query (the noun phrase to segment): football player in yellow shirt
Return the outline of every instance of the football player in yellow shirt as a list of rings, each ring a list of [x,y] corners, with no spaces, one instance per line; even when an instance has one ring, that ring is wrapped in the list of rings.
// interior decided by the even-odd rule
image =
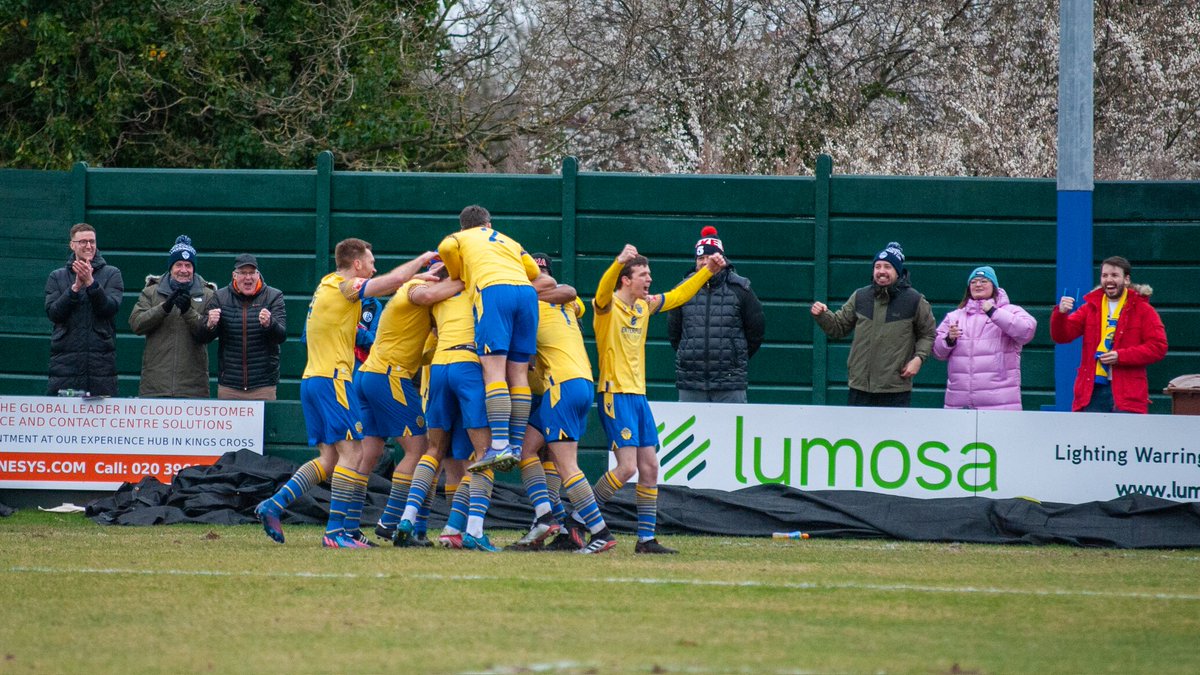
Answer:
[[[394,470],[391,491],[375,533],[385,539],[395,542],[395,530],[406,504],[413,473],[426,448],[426,430],[423,404],[415,378],[420,370],[425,342],[432,325],[430,306],[462,291],[463,283],[457,280],[440,280],[436,275],[441,263],[433,263],[429,271],[405,283],[388,303],[380,316],[373,348],[357,375],[354,386],[362,413],[364,464],[373,467],[382,455],[388,438],[394,436],[405,454]]]
[[[646,324],[650,316],[685,304],[713,275],[728,264],[722,255],[715,254],[693,275],[665,294],[649,294],[652,279],[648,260],[627,244],[602,277],[593,303],[595,311],[593,321],[600,367],[600,377],[597,383],[597,404],[601,423],[616,459],[617,466],[602,476],[595,486],[596,500],[603,504],[636,473],[638,477],[635,496],[638,515],[638,540],[634,553],[668,554],[678,552],[660,544],[655,537],[656,525],[659,463],[655,449],[658,443],[657,427],[646,398],[645,369]]]
[[[368,467],[362,467],[362,422],[352,383],[355,337],[362,297],[389,296],[411,278],[436,254],[427,252],[375,279],[375,260],[370,242],[350,237],[335,246],[336,271],[322,278],[310,303],[305,329],[308,361],[301,382],[301,401],[310,445],[318,448],[318,457],[302,466],[274,496],[259,504],[255,511],[268,537],[279,543],[285,542],[280,517],[289,504],[313,486],[329,478],[331,482],[330,516],[322,544],[329,548],[365,548],[369,546],[365,538],[347,534],[344,526],[346,515],[365,499]]]
[[[516,240],[493,229],[489,212],[481,206],[471,205],[460,212],[460,231],[444,238],[438,248],[451,278],[463,279],[473,304],[476,348],[481,363],[485,388],[485,404],[491,436],[491,449],[468,469],[474,472],[490,469],[508,470],[517,464],[529,415],[532,398],[528,380],[528,362],[535,351],[538,318],[537,295],[531,281],[538,277],[539,271],[529,255]]]
[[[591,554],[609,551],[616,543],[601,514],[593,492],[577,463],[578,443],[585,433],[594,395],[591,363],[585,347],[580,325],[585,309],[574,288],[553,281],[549,256],[536,252],[533,257],[542,273],[538,284],[540,312],[534,385],[542,391],[531,415],[520,465],[522,478],[527,496],[534,505],[536,520],[528,533],[509,548],[515,550],[538,550],[545,540],[561,528],[556,519],[546,475],[549,466],[560,473],[562,491],[573,504],[579,523],[592,533],[586,544],[576,527],[575,535],[562,534],[551,543],[550,549],[566,549]],[[553,463],[542,464],[537,453],[543,444],[547,445]]]

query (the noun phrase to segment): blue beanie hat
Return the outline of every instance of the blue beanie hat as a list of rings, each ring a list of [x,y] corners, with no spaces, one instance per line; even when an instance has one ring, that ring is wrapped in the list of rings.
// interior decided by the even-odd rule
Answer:
[[[904,262],[905,258],[901,246],[898,242],[889,242],[886,247],[875,256],[875,261],[886,261],[894,268],[897,274],[901,273],[904,267]]]
[[[169,252],[168,265],[168,270],[178,261],[182,260],[191,263],[195,266],[196,250],[193,248],[191,239],[186,235],[180,235],[176,240]]]
[[[971,280],[977,277],[983,277],[987,279],[992,283],[994,287],[999,288],[998,278],[993,268],[989,266],[981,266],[974,269],[969,276],[967,283],[970,284]]]

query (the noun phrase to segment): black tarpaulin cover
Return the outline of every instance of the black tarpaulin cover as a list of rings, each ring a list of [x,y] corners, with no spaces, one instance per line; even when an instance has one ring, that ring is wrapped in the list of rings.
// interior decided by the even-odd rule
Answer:
[[[659,493],[658,529],[661,534],[694,534],[740,536],[769,536],[772,532],[800,530],[824,538],[880,538],[933,542],[1060,544],[1125,548],[1171,548],[1200,547],[1200,503],[1182,503],[1141,495],[1075,505],[1037,502],[1024,499],[953,498],[919,499],[856,491],[804,491],[780,485],[762,485],[731,492],[662,486]],[[86,514],[98,523],[128,525],[199,523],[227,525],[253,523],[253,507],[274,493],[298,468],[290,462],[244,450],[223,455],[214,465],[184,469],[168,487],[150,477],[137,484],[124,484],[114,495],[89,503]],[[518,529],[527,527],[533,515],[520,486],[497,483],[486,526]],[[324,523],[327,516],[329,489],[318,486],[292,504],[283,516],[283,523]],[[636,530],[636,508],[632,486],[625,487],[604,508],[604,516],[613,531],[631,533]],[[373,526],[385,505],[391,481],[375,472],[370,475],[362,522]],[[431,528],[442,526],[448,509],[440,496],[434,501]]]

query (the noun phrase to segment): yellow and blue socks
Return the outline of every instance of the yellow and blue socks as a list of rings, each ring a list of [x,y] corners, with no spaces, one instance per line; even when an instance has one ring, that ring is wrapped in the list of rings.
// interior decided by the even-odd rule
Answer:
[[[316,458],[301,466],[285,484],[269,500],[281,511],[313,487],[325,481],[328,477],[320,463]]]
[[[574,506],[577,513],[591,533],[597,533],[605,529],[606,524],[602,516],[594,494],[583,473],[581,472],[567,478],[563,483],[563,489]]]
[[[567,526],[567,514],[560,495],[563,483],[560,475],[554,462],[546,461],[541,464],[546,478],[547,492],[550,500],[552,513],[561,526]]]
[[[639,542],[655,538],[658,487],[648,487],[637,484],[635,498],[638,519],[637,534]]]
[[[611,470],[602,475],[594,487],[594,495],[597,502],[602,505],[608,501],[620,490],[623,485]]]
[[[439,460],[431,455],[422,455],[412,476],[411,486],[407,494],[406,502],[403,506],[403,511],[400,519],[415,522],[421,507],[425,502],[436,479],[439,466]]]
[[[512,402],[506,382],[502,381],[486,383],[485,390],[485,407],[492,438],[492,448],[497,450],[505,448],[508,443],[510,433],[509,424],[512,413]]]
[[[532,394],[529,386],[512,386],[510,390],[510,412],[508,436],[510,445],[516,447],[522,447],[531,411],[532,399]]]
[[[470,497],[470,486],[473,474],[466,474],[456,488],[447,487],[447,496],[451,501],[449,514],[444,531],[448,534],[457,534],[462,532],[466,529],[468,517]]]
[[[471,479],[466,533],[473,537],[478,538],[483,536],[483,530],[484,520],[490,507],[492,492],[494,484],[494,472],[488,468],[482,471],[475,472]]]
[[[326,535],[332,535],[341,534],[345,529],[345,520],[355,498],[356,488],[357,483],[366,484],[366,476],[358,471],[339,465],[334,470],[331,482],[330,514],[326,529]]]
[[[362,478],[361,482],[355,481],[353,487],[353,498],[348,508],[344,524],[344,529],[348,532],[358,532],[360,528],[361,515],[364,507],[367,494],[368,479],[367,474],[360,474]]]
[[[534,456],[521,461],[519,465],[521,477],[526,494],[534,508],[536,518],[552,512],[552,506],[548,494],[547,479],[540,461],[538,457]]]
[[[435,490],[428,490],[426,498],[418,510],[414,524],[414,533],[418,538],[425,537],[428,531],[428,519],[431,512]]]
[[[391,488],[388,499],[378,524],[389,530],[394,529],[400,521],[413,481],[414,475],[402,473],[397,469],[392,475]]]

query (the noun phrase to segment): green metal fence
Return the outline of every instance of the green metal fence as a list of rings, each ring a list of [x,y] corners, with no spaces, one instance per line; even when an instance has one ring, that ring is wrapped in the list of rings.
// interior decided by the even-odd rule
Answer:
[[[121,395],[136,395],[143,340],[128,331],[127,319],[146,276],[165,272],[168,249],[177,234],[190,234],[199,252],[197,272],[219,285],[228,284],[233,258],[243,250],[257,254],[265,280],[286,293],[290,336],[298,337],[309,296],[320,276],[331,269],[333,244],[353,235],[373,242],[381,269],[429,248],[457,227],[457,213],[470,202],[488,207],[497,227],[533,249],[555,256],[559,278],[590,298],[605,266],[627,241],[651,258],[656,288],[665,290],[693,266],[692,249],[703,225],[716,225],[731,260],[763,300],[767,319],[766,343],[751,364],[751,403],[844,403],[848,341],[826,341],[806,311],[814,298],[838,307],[858,287],[869,282],[871,256],[891,240],[903,243],[914,286],[928,297],[938,320],[959,301],[968,271],[980,264],[992,264],[1009,296],[1039,319],[1038,333],[1023,355],[1024,407],[1034,409],[1053,400],[1053,350],[1048,334],[1048,314],[1062,290],[1054,288],[1055,188],[1053,180],[835,175],[830,158],[821,157],[814,176],[645,175],[578,172],[576,161],[567,157],[559,175],[363,173],[334,171],[331,155],[323,152],[314,171],[251,171],[92,169],[80,164],[69,172],[0,171],[0,350],[7,358],[0,372],[0,394],[40,394],[44,391],[50,325],[43,311],[42,289],[49,271],[64,262],[69,225],[84,220],[96,226],[102,254],[123,271],[127,293],[118,320],[118,364]],[[1200,311],[1183,284],[1200,259],[1200,182],[1101,183],[1095,188],[1095,255],[1124,255],[1134,263],[1134,280],[1151,284],[1172,345],[1167,359],[1149,369],[1154,413],[1169,412],[1169,403],[1159,391],[1175,375],[1200,371]],[[291,338],[283,347],[281,401],[268,407],[268,448],[276,454],[306,456],[297,390],[305,358],[300,341]],[[664,318],[653,322],[647,352],[650,398],[674,400],[673,361]],[[916,379],[915,406],[940,406],[946,368],[932,359]],[[596,424],[584,446],[601,448]],[[603,461],[602,451],[588,459],[593,469]]]

